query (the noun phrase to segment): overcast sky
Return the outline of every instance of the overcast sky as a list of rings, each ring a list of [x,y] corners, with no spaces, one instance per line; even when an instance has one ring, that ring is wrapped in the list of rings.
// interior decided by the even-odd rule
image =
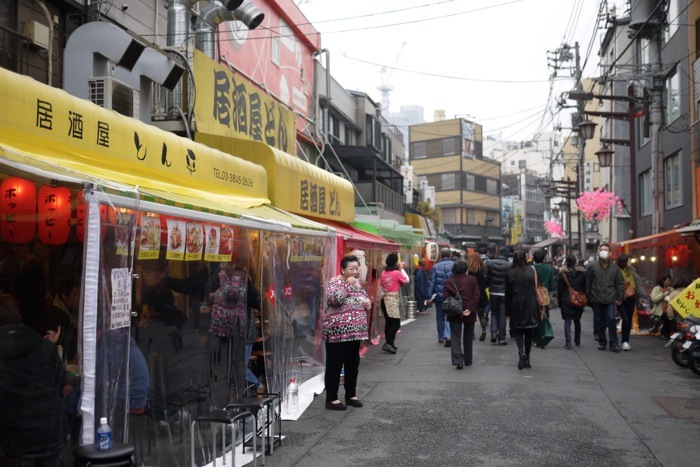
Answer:
[[[551,131],[555,122],[561,120],[561,126],[571,126],[567,116],[553,117],[546,109],[550,92],[550,76],[553,70],[547,66],[547,51],[559,48],[562,44],[579,42],[582,66],[588,55],[584,77],[597,75],[600,30],[596,28],[601,0],[296,0],[302,11],[321,34],[323,47],[329,49],[331,58],[331,74],[344,88],[366,92],[379,103],[382,95],[377,89],[385,80],[395,88],[390,94],[390,109],[397,112],[400,105],[422,105],[426,121],[432,121],[435,109],[443,109],[448,118],[460,116],[482,124],[487,135],[500,133],[506,139],[527,140],[539,131]],[[550,108],[561,93],[572,88],[574,83],[569,70],[561,70],[555,84]],[[390,68],[383,76],[382,67]]]

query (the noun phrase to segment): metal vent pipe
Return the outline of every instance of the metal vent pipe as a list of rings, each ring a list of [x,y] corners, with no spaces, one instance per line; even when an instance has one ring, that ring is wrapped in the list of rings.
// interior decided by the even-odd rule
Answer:
[[[254,29],[260,25],[265,16],[256,5],[246,0],[243,0],[241,6],[233,11],[230,11],[220,3],[216,1],[204,7],[200,12],[200,16],[195,25],[195,47],[211,58],[216,60],[216,49],[215,45],[216,33],[220,24],[229,21],[241,21],[250,29]]]

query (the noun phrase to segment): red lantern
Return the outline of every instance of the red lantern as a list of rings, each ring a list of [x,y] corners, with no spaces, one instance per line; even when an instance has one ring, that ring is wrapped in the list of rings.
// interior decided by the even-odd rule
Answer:
[[[28,180],[16,177],[9,177],[0,184],[0,234],[4,240],[10,243],[27,243],[34,239],[36,228],[37,194],[35,184]]]
[[[70,190],[64,187],[42,186],[39,191],[38,198],[38,219],[37,223],[40,242],[50,245],[58,245],[67,243],[70,231],[71,197]]]
[[[678,267],[683,268],[689,265],[691,254],[689,248],[686,244],[678,244],[670,247],[666,249],[665,256],[665,263],[668,268]]]
[[[675,246],[671,246],[666,249],[665,254],[665,264],[667,268],[671,268],[675,266],[675,262],[673,258],[676,257],[676,250]]]

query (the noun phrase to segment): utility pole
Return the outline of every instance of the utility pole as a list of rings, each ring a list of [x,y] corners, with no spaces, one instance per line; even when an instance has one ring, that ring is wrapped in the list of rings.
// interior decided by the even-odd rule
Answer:
[[[577,199],[585,190],[585,139],[579,130],[578,141],[578,188]],[[578,218],[579,222],[579,245],[581,258],[585,259],[587,251],[586,244],[586,235],[585,231],[586,227],[585,220],[579,212]],[[580,65],[579,43],[575,42],[575,71],[576,85],[578,89],[583,90],[581,80],[582,72]],[[578,123],[582,123],[586,101],[580,99],[577,106],[578,114]]]
[[[664,78],[661,68],[661,49],[660,45],[661,27],[650,28],[649,48],[652,83],[650,108],[651,144],[651,169],[652,191],[652,234],[660,233],[664,223],[665,195],[663,163],[664,155],[662,147],[662,109],[664,86]]]

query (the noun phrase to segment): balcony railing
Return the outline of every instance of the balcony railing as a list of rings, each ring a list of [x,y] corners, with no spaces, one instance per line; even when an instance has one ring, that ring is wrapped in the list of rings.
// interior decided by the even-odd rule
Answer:
[[[366,203],[382,203],[385,209],[387,209],[399,214],[403,214],[403,210],[404,198],[402,194],[394,191],[380,183],[375,183],[371,181],[359,181],[354,183],[359,193]],[[361,201],[356,192],[356,203],[361,203]],[[372,188],[376,188],[376,197],[375,194],[375,190]]]

